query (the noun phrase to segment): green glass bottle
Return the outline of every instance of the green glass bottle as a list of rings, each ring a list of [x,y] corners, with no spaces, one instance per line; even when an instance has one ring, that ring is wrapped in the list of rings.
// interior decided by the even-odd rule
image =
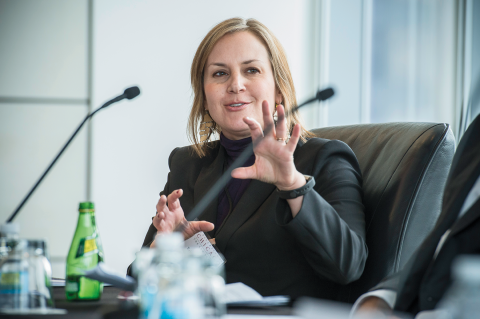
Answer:
[[[79,216],[77,226],[70,248],[67,259],[66,268],[66,283],[65,288],[67,300],[96,300],[100,299],[103,288],[103,283],[87,278],[82,275],[85,270],[89,270],[95,268],[99,262],[103,261],[103,250],[99,235],[96,226],[94,204],[91,202],[82,202],[79,206]]]

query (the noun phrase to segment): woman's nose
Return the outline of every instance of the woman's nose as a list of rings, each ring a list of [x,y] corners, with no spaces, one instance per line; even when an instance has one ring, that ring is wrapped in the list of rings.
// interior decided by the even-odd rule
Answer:
[[[245,87],[244,79],[241,74],[237,73],[231,75],[228,88],[228,92],[231,93],[239,93],[245,91],[246,88]]]

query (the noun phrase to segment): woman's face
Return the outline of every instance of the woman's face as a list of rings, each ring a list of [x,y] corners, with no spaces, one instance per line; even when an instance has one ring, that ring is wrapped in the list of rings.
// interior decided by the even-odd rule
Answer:
[[[224,135],[231,140],[236,140],[249,137],[250,133],[248,126],[243,122],[243,118],[248,116],[257,120],[263,127],[262,102],[266,99],[273,115],[275,103],[281,103],[282,97],[276,88],[268,53],[262,42],[255,36],[249,32],[244,31],[226,35],[217,42],[209,56],[205,68],[204,77],[205,107],[209,112],[214,121],[220,126]]]

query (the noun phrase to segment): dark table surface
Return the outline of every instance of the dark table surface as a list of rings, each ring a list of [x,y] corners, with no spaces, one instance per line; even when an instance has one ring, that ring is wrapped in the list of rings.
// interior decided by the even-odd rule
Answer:
[[[64,287],[54,287],[54,292],[55,308],[66,309],[69,313],[62,315],[32,315],[10,316],[0,314],[1,318],[52,318],[57,318],[61,319],[66,318],[72,319],[83,318],[95,319],[100,318],[110,319],[111,318],[138,318],[138,310],[129,303],[118,299],[117,296],[121,293],[121,289],[113,287],[105,287],[101,299],[97,301],[78,301],[72,302],[66,300]],[[228,308],[228,314],[245,314],[268,315],[292,315],[292,308],[288,307],[263,307],[259,308]]]

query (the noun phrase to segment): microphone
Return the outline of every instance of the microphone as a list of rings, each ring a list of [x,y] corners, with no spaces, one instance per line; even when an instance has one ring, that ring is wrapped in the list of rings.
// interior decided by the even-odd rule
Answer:
[[[323,101],[328,99],[332,97],[335,93],[333,89],[332,88],[328,88],[326,89],[320,91],[318,91],[316,96],[318,100]]]
[[[13,222],[13,220],[24,205],[31,196],[42,181],[72,141],[86,122],[95,114],[100,110],[107,107],[112,104],[124,99],[128,99],[130,100],[136,97],[140,94],[140,90],[137,86],[133,86],[124,90],[124,93],[108,101],[92,113],[89,113],[81,123],[76,130],[63,147],[32,188],[9,218],[8,217],[7,223]]]
[[[191,211],[186,218],[189,221],[195,220],[208,206],[211,202],[217,198],[219,193],[220,193],[232,178],[230,173],[235,169],[242,166],[250,157],[255,147],[261,139],[259,139],[253,142],[253,148],[246,148],[240,155],[224,173],[219,179]],[[285,113],[285,116],[295,112],[300,108],[315,101],[323,101],[330,98],[334,95],[334,91],[331,87],[323,90],[319,90],[315,96],[309,99]],[[175,230],[181,232],[185,229],[188,224],[186,223],[180,223]],[[270,125],[264,129],[264,135],[266,135],[273,129],[273,125]]]
[[[130,100],[134,98],[140,94],[140,89],[136,86],[135,86],[125,89],[123,94],[116,97],[110,100],[105,103],[99,108],[89,115],[87,117],[84,121],[85,122],[86,121],[88,117],[93,117],[93,115],[101,109],[105,108],[111,105],[112,104],[122,100],[126,98]]]
[[[292,109],[288,114],[292,113],[296,111],[301,107],[305,105],[309,104],[318,100],[318,101],[322,101],[326,100],[330,98],[334,95],[334,91],[332,88],[328,88],[323,90],[318,90],[315,96],[307,100],[301,104],[296,107],[292,108]]]
[[[126,96],[124,97],[130,100],[136,97],[140,94],[140,89],[136,86],[128,88],[124,91],[124,94],[122,95]]]

